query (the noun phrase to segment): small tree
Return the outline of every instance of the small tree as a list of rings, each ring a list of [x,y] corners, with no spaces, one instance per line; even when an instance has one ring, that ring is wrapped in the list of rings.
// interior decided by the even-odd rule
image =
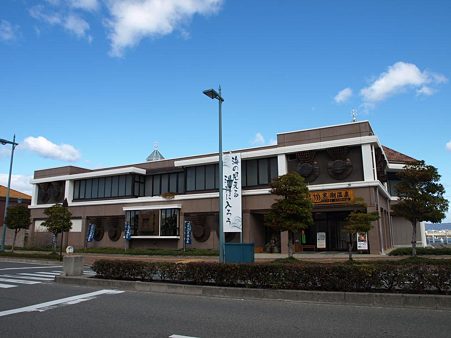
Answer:
[[[368,213],[366,207],[367,207],[363,201],[358,200],[357,204],[363,208],[361,209],[352,211],[348,216],[345,221],[345,225],[343,227],[343,231],[349,234],[348,250],[349,254],[349,260],[352,261],[352,250],[357,233],[362,232],[369,232],[372,227],[372,222],[378,220],[379,218],[378,212],[374,212]]]
[[[27,206],[21,205],[16,205],[8,208],[7,216],[5,221],[7,228],[14,230],[14,236],[12,246],[12,252],[14,252],[15,245],[17,234],[23,229],[28,229],[30,222],[30,211]]]
[[[56,204],[44,210],[44,212],[48,217],[46,221],[41,224],[47,228],[47,230],[52,233],[55,237],[61,232],[60,258],[61,261],[62,259],[63,233],[69,231],[72,226],[71,217],[71,213],[68,208],[60,204]],[[56,252],[56,241],[54,244],[54,252]]]
[[[288,231],[289,240],[288,241],[288,253],[289,257],[293,257],[293,232],[304,229],[313,224],[312,209],[312,203],[310,199],[309,191],[302,176],[295,172],[291,172],[276,179],[271,184],[271,193],[282,197],[275,202],[271,207],[270,212],[266,215],[265,220],[266,225],[271,227],[280,231]]]
[[[440,177],[436,168],[430,165],[426,165],[424,161],[417,161],[406,165],[402,171],[397,174],[401,181],[396,186],[399,202],[392,206],[395,215],[403,217],[410,221],[412,228],[412,256],[416,256],[416,226],[418,222],[427,221],[437,223],[444,219],[448,208],[448,202],[444,197],[445,190],[442,184],[439,183]]]

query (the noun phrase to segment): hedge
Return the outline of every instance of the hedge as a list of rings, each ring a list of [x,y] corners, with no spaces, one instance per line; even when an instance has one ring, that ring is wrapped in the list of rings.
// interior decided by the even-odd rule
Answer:
[[[423,248],[425,247],[417,247],[416,250],[417,255],[451,255],[451,247],[440,247],[442,248],[429,247]],[[404,247],[406,248],[398,248],[393,250],[388,254],[391,256],[398,256],[411,255],[412,253],[412,248],[408,247]]]
[[[361,292],[425,293],[451,294],[451,264],[381,264],[319,264],[226,264],[199,262],[183,264],[155,262],[141,262],[114,260],[97,260],[91,268],[96,272],[98,278],[143,281],[149,282],[156,281],[235,287],[307,290]]]

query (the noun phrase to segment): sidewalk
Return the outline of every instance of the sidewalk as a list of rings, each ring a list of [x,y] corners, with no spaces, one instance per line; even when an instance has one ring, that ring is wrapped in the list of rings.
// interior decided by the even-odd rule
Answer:
[[[451,296],[445,295],[411,294],[381,293],[355,292],[317,291],[269,289],[262,289],[231,287],[195,285],[159,282],[148,282],[102,279],[91,278],[85,275],[68,277],[62,276],[55,276],[55,282],[63,284],[123,290],[138,292],[150,292],[175,294],[196,296],[247,299],[279,300],[315,303],[322,303],[361,306],[369,306],[405,308],[421,308],[446,311],[451,311]]]

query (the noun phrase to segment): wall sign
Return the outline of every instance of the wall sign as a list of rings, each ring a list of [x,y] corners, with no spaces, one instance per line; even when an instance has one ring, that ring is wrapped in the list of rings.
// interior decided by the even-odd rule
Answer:
[[[368,233],[366,232],[359,232],[355,235],[357,235],[357,249],[360,250],[368,250]]]
[[[354,197],[353,190],[347,189],[342,189],[338,190],[318,191],[310,192],[310,197],[314,205],[315,204],[335,204],[354,203]]]
[[[223,157],[223,178],[221,183],[223,186],[223,200],[224,204],[223,215],[224,215],[223,222],[223,232],[242,232],[242,208],[241,185],[241,159],[240,154],[225,154]]]
[[[317,248],[320,249],[326,249],[326,233],[324,232],[318,232],[317,235]]]

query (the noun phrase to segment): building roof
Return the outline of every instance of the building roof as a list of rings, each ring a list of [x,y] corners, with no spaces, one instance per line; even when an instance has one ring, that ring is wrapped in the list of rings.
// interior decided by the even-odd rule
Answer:
[[[10,198],[16,198],[28,200],[31,200],[31,196],[27,194],[17,191],[13,189],[10,189]],[[0,185],[0,198],[6,198],[7,192],[7,187]]]
[[[389,163],[406,163],[418,161],[416,159],[404,154],[383,145],[383,149],[387,157]]]

